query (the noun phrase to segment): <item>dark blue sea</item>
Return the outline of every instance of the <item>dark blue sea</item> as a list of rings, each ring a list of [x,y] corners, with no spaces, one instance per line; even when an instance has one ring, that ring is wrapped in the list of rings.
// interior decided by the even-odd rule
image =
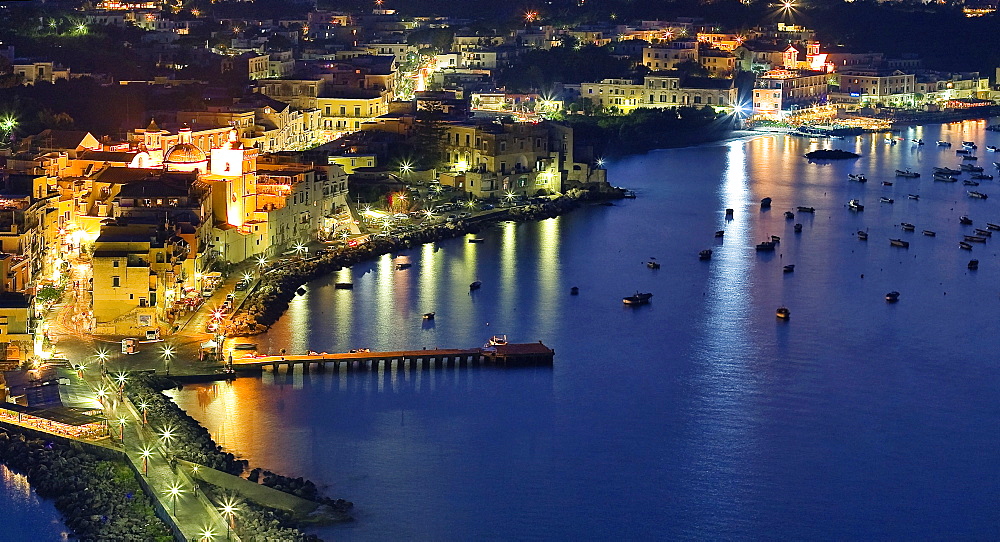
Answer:
[[[1000,233],[968,251],[958,248],[964,234],[1000,221],[1000,179],[974,187],[932,181],[932,166],[958,167],[961,140],[977,141],[979,164],[995,175],[1000,134],[984,131],[987,120],[909,128],[890,146],[882,135],[824,141],[774,135],[627,157],[607,165],[612,183],[635,189],[638,199],[591,206],[539,223],[501,224],[481,234],[482,245],[461,239],[419,246],[311,283],[274,328],[257,339],[262,349],[334,351],[480,346],[494,333],[515,342],[542,341],[556,350],[554,368],[520,370],[452,369],[418,373],[284,373],[222,385],[186,387],[175,399],[229,450],[259,466],[312,479],[333,496],[355,501],[356,522],[315,531],[334,540],[881,539],[1000,539],[1000,323]],[[860,152],[858,160],[811,163],[802,154],[820,146]],[[621,298],[640,290],[655,294],[647,307],[625,308]],[[779,235],[777,251],[758,254],[753,245]],[[895,178],[896,168],[921,172],[920,179]],[[846,208],[852,198],[867,206],[860,214]],[[849,182],[848,173],[866,173],[868,183]],[[775,318],[778,306],[790,308],[790,321]],[[909,249],[890,247],[891,237],[907,240]],[[354,290],[333,289],[343,279],[355,282]],[[898,304],[884,301],[888,291],[901,292]],[[988,200],[971,199],[968,189],[988,193]],[[700,262],[698,252],[710,247],[714,258]],[[759,200],[771,196],[772,209],[762,212]],[[966,267],[972,257],[981,261],[977,272]],[[975,226],[959,225],[961,214],[973,219]],[[914,223],[916,232],[901,231],[901,222]],[[433,325],[420,317],[435,310]]]
[[[0,516],[0,541],[20,542],[32,540],[43,541],[68,539],[68,530],[62,523],[59,515],[51,501],[41,499],[31,488],[25,476],[13,472],[4,465],[0,465]]]

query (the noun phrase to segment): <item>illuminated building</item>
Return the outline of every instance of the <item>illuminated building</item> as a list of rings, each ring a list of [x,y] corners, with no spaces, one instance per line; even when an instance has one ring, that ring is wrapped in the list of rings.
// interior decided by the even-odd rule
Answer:
[[[827,73],[808,71],[773,70],[763,74],[757,79],[753,93],[753,114],[766,117],[777,118],[783,117],[788,111],[817,104],[823,103],[828,99],[829,77]]]

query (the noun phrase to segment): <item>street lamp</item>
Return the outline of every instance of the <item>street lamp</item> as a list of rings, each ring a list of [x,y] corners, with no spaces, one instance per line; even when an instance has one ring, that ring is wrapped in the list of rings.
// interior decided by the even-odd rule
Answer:
[[[141,450],[140,455],[143,460],[143,475],[148,477],[148,458],[152,455],[152,451],[148,448],[144,448]]]
[[[169,446],[170,442],[175,436],[173,428],[169,426],[162,428],[159,434],[161,440],[164,444],[164,447],[167,452],[169,452]]]
[[[259,256],[257,260],[258,266],[262,268],[266,266],[267,265],[267,261],[266,257],[262,256]]]
[[[162,355],[164,359],[165,369],[166,374],[169,375],[169,363],[172,356],[174,352],[171,346],[165,345],[162,349]]]
[[[199,540],[203,542],[210,542],[215,539],[215,534],[213,529],[209,526],[202,529],[199,534],[200,538]]]
[[[170,486],[167,491],[167,495],[171,498],[172,502],[172,515],[176,517],[176,502],[179,495],[183,492],[180,484],[178,483]]]
[[[125,384],[127,381],[127,374],[124,372],[119,372],[115,375],[114,380],[119,384],[119,395],[121,396],[124,391]]]
[[[124,447],[125,432],[124,434],[125,427],[127,423],[127,419],[124,417],[120,417],[116,420],[120,428],[120,435],[121,441]]]
[[[103,407],[104,403],[104,400],[107,396],[107,391],[103,386],[97,390],[96,394],[99,401],[102,405]]]
[[[148,424],[147,415],[147,411],[149,406],[147,403],[143,402],[138,405],[138,407],[142,413],[143,417],[143,424]]]
[[[238,504],[238,500],[232,497],[227,497],[223,499],[222,504],[219,508],[220,512],[227,521],[227,541],[230,537],[230,530],[235,527],[233,524],[235,513],[239,511]]]

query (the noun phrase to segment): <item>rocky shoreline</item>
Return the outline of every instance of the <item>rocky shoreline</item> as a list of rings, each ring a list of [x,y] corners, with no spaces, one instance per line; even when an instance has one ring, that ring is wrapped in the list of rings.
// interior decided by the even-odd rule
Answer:
[[[596,193],[584,191],[572,191],[568,194],[541,204],[536,204],[510,209],[503,213],[497,213],[489,220],[476,220],[437,225],[401,235],[397,238],[374,240],[356,247],[343,247],[313,258],[297,260],[265,273],[256,289],[250,293],[240,309],[225,324],[223,329],[226,336],[250,336],[266,332],[287,309],[289,302],[295,297],[297,289],[308,282],[339,270],[382,255],[426,243],[439,241],[477,233],[484,227],[499,221],[508,220],[520,222],[552,218],[577,208],[583,201],[596,201],[622,198],[624,190],[616,189],[610,193]]]

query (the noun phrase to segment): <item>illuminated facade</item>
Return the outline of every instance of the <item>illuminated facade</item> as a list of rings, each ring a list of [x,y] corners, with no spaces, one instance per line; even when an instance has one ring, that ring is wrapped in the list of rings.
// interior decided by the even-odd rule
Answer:
[[[773,70],[758,77],[753,90],[753,114],[771,117],[780,117],[787,111],[818,104],[825,103],[828,97],[829,75],[821,72],[805,71]]]

